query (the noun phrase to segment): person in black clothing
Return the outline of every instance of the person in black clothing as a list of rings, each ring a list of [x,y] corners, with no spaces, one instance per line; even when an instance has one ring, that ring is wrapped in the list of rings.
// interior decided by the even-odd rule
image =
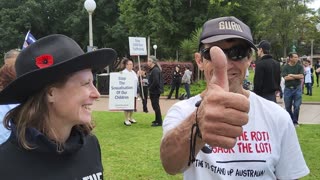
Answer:
[[[79,45],[72,39],[63,35],[56,34],[41,38],[23,50],[17,58],[15,65],[17,77],[13,82],[0,92],[0,104],[16,103],[20,104],[7,113],[4,119],[4,126],[12,131],[10,138],[0,146],[0,161],[2,165],[0,169],[0,178],[13,180],[28,179],[64,180],[77,179],[85,180],[90,179],[103,179],[103,169],[100,146],[98,140],[92,133],[93,126],[92,121],[92,104],[100,95],[94,85],[92,72],[113,63],[117,56],[115,51],[111,49],[101,49],[85,54]]]
[[[148,79],[146,71],[146,68],[145,67],[141,67],[141,71],[138,71],[139,87],[139,93],[141,97],[142,101],[143,108],[143,112],[148,113],[147,103],[148,95]]]
[[[167,98],[167,99],[171,99],[172,94],[174,90],[176,90],[175,95],[175,99],[178,99],[179,97],[179,90],[181,83],[182,74],[180,70],[180,66],[178,64],[176,67],[175,65],[175,70],[173,71],[172,76],[171,89],[169,94]]]
[[[319,80],[320,72],[316,72],[317,69],[320,68],[320,58],[314,66],[314,70],[316,77],[317,87],[319,87]]]
[[[159,103],[160,94],[163,93],[163,79],[162,75],[161,68],[156,57],[152,56],[151,55],[148,59],[148,66],[151,68],[149,74],[148,80],[149,84],[148,83],[149,93],[150,98],[152,105],[153,110],[154,108],[155,114],[155,121],[153,121],[151,126],[162,126],[162,118],[161,111]]]
[[[280,63],[273,59],[271,55],[270,54],[270,50],[271,46],[269,42],[265,40],[262,40],[257,47],[258,49],[258,57],[260,57],[260,59],[256,61],[256,66],[254,78],[254,92],[258,95],[266,99],[271,101],[276,102],[276,92],[281,90],[280,87],[281,78]]]

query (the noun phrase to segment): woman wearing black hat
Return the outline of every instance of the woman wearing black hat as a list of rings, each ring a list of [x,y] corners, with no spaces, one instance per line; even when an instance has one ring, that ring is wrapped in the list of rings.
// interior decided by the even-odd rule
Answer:
[[[4,120],[6,128],[11,129],[12,132],[8,140],[0,146],[0,161],[2,165],[0,169],[0,179],[98,179],[103,179],[103,169],[101,161],[101,153],[99,143],[97,139],[91,132],[93,128],[91,120],[91,107],[93,103],[100,95],[93,83],[92,70],[96,70],[104,67],[112,63],[116,57],[116,52],[111,49],[102,49],[88,53],[84,53],[77,43],[73,40],[63,35],[51,35],[38,40],[29,46],[21,52],[16,61],[16,67],[17,79],[7,86],[4,90],[0,92],[0,104],[19,103],[21,104],[8,113]]]

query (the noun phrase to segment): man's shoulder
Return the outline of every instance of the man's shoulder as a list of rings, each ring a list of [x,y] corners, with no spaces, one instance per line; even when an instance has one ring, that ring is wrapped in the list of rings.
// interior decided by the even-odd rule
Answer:
[[[172,107],[178,108],[181,107],[183,109],[188,109],[188,107],[195,107],[195,105],[198,101],[202,100],[201,99],[200,95],[198,95],[191,97],[191,98],[180,101],[174,104]]]
[[[154,66],[151,70],[150,68],[150,73],[158,73],[156,72],[160,71],[158,67],[157,69],[156,65],[155,68]]]
[[[283,114],[287,114],[286,110],[279,105],[272,101],[270,101],[258,95],[253,92],[250,92],[250,98],[249,96],[250,103],[254,108],[258,108],[263,109],[264,113],[267,113],[272,114],[273,117],[275,117],[274,114],[283,115]]]

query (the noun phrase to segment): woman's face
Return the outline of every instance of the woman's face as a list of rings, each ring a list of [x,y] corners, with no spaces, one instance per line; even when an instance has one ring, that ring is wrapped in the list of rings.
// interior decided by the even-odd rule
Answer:
[[[126,64],[126,68],[129,72],[130,71],[133,69],[133,62],[129,60],[129,62],[128,60]]]
[[[86,69],[77,72],[70,76],[64,85],[58,87],[54,87],[50,88],[47,94],[49,104],[50,122],[52,123],[56,123],[64,128],[69,126],[72,127],[75,125],[89,123],[91,120],[92,107],[93,103],[100,95],[98,91],[93,84],[93,77],[91,69]]]
[[[153,67],[154,64],[152,59],[149,58],[147,62],[147,64],[149,67]]]

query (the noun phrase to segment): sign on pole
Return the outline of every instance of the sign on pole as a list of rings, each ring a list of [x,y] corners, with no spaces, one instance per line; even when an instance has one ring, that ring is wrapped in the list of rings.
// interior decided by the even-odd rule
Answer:
[[[110,73],[110,77],[109,96],[109,110],[133,110],[134,108],[134,82],[135,84],[134,79],[131,74],[127,73],[117,72],[113,72],[115,73]]]
[[[130,55],[133,56],[147,55],[146,38],[144,37],[129,37],[129,41]]]

